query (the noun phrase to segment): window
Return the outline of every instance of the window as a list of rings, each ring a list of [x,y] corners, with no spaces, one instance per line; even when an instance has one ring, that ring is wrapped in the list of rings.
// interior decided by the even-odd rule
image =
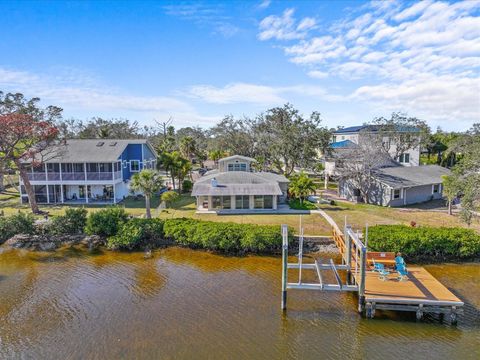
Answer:
[[[409,153],[402,153],[399,157],[399,162],[402,163],[409,163]]]
[[[231,209],[231,197],[229,196],[223,196],[222,199],[222,208],[225,209]]]
[[[394,189],[393,194],[393,198],[395,199],[399,199],[401,196],[401,189]]]
[[[257,209],[272,209],[273,207],[273,196],[271,195],[255,195],[254,198],[254,208]]]
[[[263,207],[263,196],[261,195],[255,195],[254,198],[254,208],[257,209],[262,209]]]
[[[131,160],[130,163],[130,171],[132,172],[136,172],[140,171],[140,161],[138,160]]]
[[[440,191],[440,184],[434,184],[432,188],[432,193],[439,193]]]
[[[265,195],[264,198],[264,208],[267,209],[272,209],[273,207],[273,196],[271,195]]]
[[[221,208],[222,200],[220,196],[212,196],[212,208],[215,209],[219,209]]]
[[[63,174],[64,173],[69,173],[73,172],[73,164],[67,163],[62,163],[64,164],[61,164]]]
[[[233,164],[228,164],[228,171],[247,171],[247,164],[245,163],[237,163]]]
[[[249,196],[247,195],[237,195],[235,198],[235,208],[238,209],[249,209]]]

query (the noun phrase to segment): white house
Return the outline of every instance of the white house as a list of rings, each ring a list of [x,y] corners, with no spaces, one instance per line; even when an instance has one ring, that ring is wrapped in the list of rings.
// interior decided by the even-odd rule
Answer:
[[[208,172],[194,183],[192,194],[197,200],[197,209],[200,211],[219,211],[236,212],[262,210],[277,210],[280,203],[286,202],[288,187],[288,180],[285,176],[269,172],[255,172],[251,164],[256,161],[255,159],[239,155],[235,155],[226,158],[220,159],[218,163],[218,169],[214,170]]]
[[[133,174],[145,168],[156,168],[156,153],[150,144],[145,140],[76,139],[67,141],[60,145],[49,150],[49,159],[42,162],[40,166],[34,167],[29,164],[28,177],[33,186],[37,203],[88,203],[92,202],[115,203],[121,200],[129,194],[129,183]],[[20,178],[21,202],[29,202],[23,183]]]
[[[375,125],[364,125],[360,126],[354,126],[341,129],[334,131],[331,146],[333,155],[325,160],[325,171],[330,176],[335,175],[335,156],[341,156],[342,151],[356,145],[361,141],[362,137],[366,138],[374,135],[380,131],[380,127]],[[398,156],[396,156],[397,144],[388,136],[384,135],[382,141],[388,149],[391,156],[402,166],[420,166],[420,146],[408,149]],[[412,132],[416,133],[420,131],[415,128],[406,128],[404,129],[399,129],[400,132]]]

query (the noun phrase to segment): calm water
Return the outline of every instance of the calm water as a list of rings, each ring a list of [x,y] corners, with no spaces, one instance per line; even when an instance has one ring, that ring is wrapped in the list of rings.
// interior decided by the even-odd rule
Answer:
[[[385,313],[372,320],[363,319],[356,314],[356,297],[352,294],[305,292],[289,292],[288,315],[282,316],[280,310],[280,287],[281,259],[272,257],[224,257],[192,250],[172,248],[155,252],[152,259],[144,259],[142,253],[124,254],[106,252],[93,255],[77,249],[66,249],[57,253],[43,254],[0,249],[0,358],[73,359],[165,358],[278,359],[300,358],[305,359],[391,359],[480,359],[480,268],[479,264],[429,266],[428,269],[466,302],[465,315],[460,317],[458,327],[452,327],[429,317],[426,322],[417,323],[412,315]]]

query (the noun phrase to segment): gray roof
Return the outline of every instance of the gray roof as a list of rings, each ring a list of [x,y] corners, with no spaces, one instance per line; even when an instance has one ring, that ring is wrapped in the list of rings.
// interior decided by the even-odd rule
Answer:
[[[282,192],[277,183],[246,184],[220,184],[216,187],[212,187],[209,183],[204,182],[202,183],[195,183],[192,192],[192,196],[197,196],[206,195],[216,196],[245,195],[282,195]]]
[[[67,140],[65,145],[59,145],[48,150],[45,161],[46,163],[70,162],[74,163],[79,162],[113,162],[118,160],[122,153],[129,144],[148,144],[147,140],[143,139],[122,140],[104,139],[74,139],[72,140]]]
[[[192,196],[209,195],[283,195],[278,183],[281,182],[289,182],[284,176],[271,173],[263,172],[254,173],[250,172],[234,171],[206,175],[197,180],[193,187]],[[210,184],[213,178],[217,179],[218,186],[214,187]]]
[[[377,180],[393,188],[412,187],[424,185],[437,184],[442,183],[442,175],[448,175],[452,172],[445,168],[435,165],[427,165],[423,166],[413,166],[407,167],[403,166],[389,167],[375,170],[374,175]]]

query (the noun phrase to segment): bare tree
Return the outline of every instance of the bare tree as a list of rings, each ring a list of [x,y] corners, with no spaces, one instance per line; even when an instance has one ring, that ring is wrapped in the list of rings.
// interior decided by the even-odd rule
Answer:
[[[383,147],[380,137],[373,135],[360,137],[358,145],[347,148],[336,154],[336,170],[340,181],[347,182],[359,191],[362,198],[365,203],[370,203],[372,192],[375,187],[376,181],[374,174],[375,170],[387,166],[392,165],[393,161]]]
[[[376,118],[372,121],[372,126],[366,129],[371,135],[376,134],[384,150],[392,156],[395,160],[399,158],[401,154],[405,153],[410,149],[415,149],[427,144],[430,129],[425,122],[414,117],[409,117],[401,112],[396,112],[391,115],[390,119],[382,117]]]

